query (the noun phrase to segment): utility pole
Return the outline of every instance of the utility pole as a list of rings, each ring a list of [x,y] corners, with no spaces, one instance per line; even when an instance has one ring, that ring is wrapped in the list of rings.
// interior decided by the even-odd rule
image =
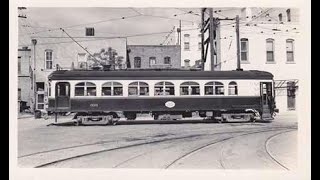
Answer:
[[[179,26],[180,32],[179,30],[180,39],[179,43],[181,47],[181,37],[182,39],[181,32],[181,19],[179,22]]]
[[[237,15],[236,18],[236,33],[237,49],[237,69],[235,70],[240,71],[244,70],[242,68],[241,70],[240,58],[241,58],[240,54],[241,56],[240,51],[240,40],[239,25],[239,15]]]
[[[215,36],[214,38],[216,28],[214,23],[215,23],[213,16],[213,10],[211,7],[209,10],[209,27],[210,25],[209,30],[210,45],[210,49],[211,65],[211,71],[214,71],[215,63],[214,64],[215,48],[214,40]]]
[[[216,39],[217,19],[213,17],[213,9],[211,8],[202,8],[201,11],[201,19],[202,23],[201,30],[201,46],[202,70],[204,70],[205,63],[207,59],[207,54],[210,49],[210,55],[211,65],[210,67],[211,71],[214,71],[215,65],[216,49],[215,41]],[[205,21],[205,14],[208,9],[209,13],[209,19],[208,17]],[[206,39],[203,34],[207,33],[208,30],[208,35]],[[209,50],[209,46],[210,44],[210,48]]]
[[[37,41],[36,39],[32,39],[32,43],[34,47],[33,50],[34,54],[33,63],[33,84],[34,98],[34,102],[33,107],[34,113],[35,115],[36,109],[36,103],[37,97],[36,82],[36,47]]]
[[[205,27],[204,12],[203,14],[204,9],[202,9],[201,12],[202,12],[201,15],[201,70],[204,71],[205,61],[204,63],[205,56],[204,41],[204,34],[203,30]]]
[[[129,69],[131,68],[130,55],[128,54],[132,51],[128,48],[128,43],[126,42],[128,42],[127,38],[125,38],[126,44],[126,69],[130,68]]]

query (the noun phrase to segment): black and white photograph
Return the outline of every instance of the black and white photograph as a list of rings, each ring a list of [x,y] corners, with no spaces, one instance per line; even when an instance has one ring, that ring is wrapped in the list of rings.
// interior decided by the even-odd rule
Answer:
[[[9,91],[17,91],[15,101],[16,125],[16,168],[49,169],[86,169],[175,170],[222,170],[270,171],[290,173],[299,171],[299,155],[301,149],[299,141],[299,132],[307,131],[300,126],[301,122],[311,120],[298,115],[308,107],[302,89],[304,85],[305,63],[310,60],[305,55],[305,32],[301,22],[302,8],[289,6],[283,7],[245,6],[231,6],[157,7],[56,7],[16,6],[17,26],[16,73],[17,85]]]

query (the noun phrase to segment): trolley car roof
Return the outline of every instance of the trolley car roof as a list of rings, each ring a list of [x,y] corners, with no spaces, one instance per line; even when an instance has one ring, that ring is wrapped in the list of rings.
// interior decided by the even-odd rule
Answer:
[[[51,80],[178,80],[195,79],[199,80],[204,79],[263,79],[272,80],[273,76],[270,72],[252,70],[250,71],[149,71],[136,71],[122,70],[112,71],[76,70],[58,70],[60,71],[55,71],[50,74],[48,78]]]

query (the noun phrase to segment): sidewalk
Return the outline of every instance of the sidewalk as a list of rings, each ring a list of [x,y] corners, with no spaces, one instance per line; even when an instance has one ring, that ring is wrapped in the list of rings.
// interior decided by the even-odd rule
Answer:
[[[34,115],[30,113],[18,113],[18,119],[23,119],[30,118],[34,118]]]
[[[298,117],[298,113],[295,111],[287,111],[285,112],[281,112],[275,115],[277,116],[275,117],[279,117],[287,119],[287,118],[291,119],[294,118],[292,119],[297,119]]]

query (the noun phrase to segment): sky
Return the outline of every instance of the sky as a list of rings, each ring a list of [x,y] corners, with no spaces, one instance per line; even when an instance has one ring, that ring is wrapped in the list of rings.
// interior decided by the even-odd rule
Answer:
[[[28,44],[33,37],[61,36],[61,30],[49,31],[51,29],[56,29],[62,27],[73,36],[83,36],[85,26],[86,27],[95,27],[96,31],[96,36],[103,36],[105,37],[134,35],[139,34],[163,32],[168,32],[172,30],[174,26],[179,26],[179,20],[182,20],[182,25],[197,25],[200,21],[200,16],[196,15],[201,10],[198,8],[181,9],[175,8],[36,8],[32,7],[24,10],[20,10],[19,14],[27,16],[27,18],[19,18],[19,44]],[[128,38],[128,43],[133,44],[160,44],[165,38],[168,33]],[[194,12],[191,14],[186,12],[190,11]],[[37,32],[39,33],[32,34],[32,32]]]
[[[196,28],[201,21],[200,8],[116,8],[98,7],[72,8],[68,7],[62,8],[28,7],[23,10],[19,10],[19,14],[28,18],[18,18],[19,30],[19,46],[30,46],[32,38],[36,38],[41,42],[59,42],[72,41],[67,35],[58,28],[62,28],[72,37],[81,37],[75,40],[84,39],[85,27],[95,27],[95,37],[106,37],[111,38],[117,37],[132,36],[127,38],[127,43],[131,45],[158,45],[164,42],[169,34],[173,36],[176,31],[170,34],[174,27],[178,27],[180,19],[182,26],[185,30],[188,26],[193,26],[189,28]],[[237,14],[240,15],[240,8],[217,8],[213,8],[215,17],[223,19],[227,17],[234,18]],[[272,21],[277,20],[277,12],[275,7],[273,10],[268,12],[273,16]],[[266,11],[269,8],[256,8],[256,11],[253,15]],[[274,10],[274,15],[271,14]]]

